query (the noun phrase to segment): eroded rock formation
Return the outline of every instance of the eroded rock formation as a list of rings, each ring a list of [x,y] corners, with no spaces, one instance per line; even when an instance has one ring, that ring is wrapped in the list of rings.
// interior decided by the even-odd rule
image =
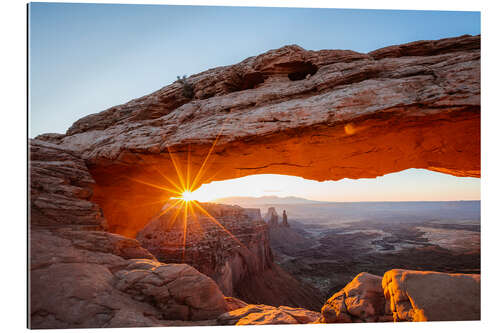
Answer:
[[[35,328],[121,327],[134,326],[158,326],[169,325],[168,320],[196,321],[216,318],[228,310],[224,296],[213,280],[188,265],[163,264],[158,261],[136,241],[125,237],[98,231],[66,231],[58,230],[32,230],[30,237],[30,327]]]
[[[313,323],[319,320],[320,313],[300,308],[292,308],[285,306],[275,307],[264,305],[247,305],[247,306],[228,312],[222,315],[217,319],[217,323],[221,325],[259,325],[282,324],[304,324]]]
[[[288,218],[285,210],[283,210],[282,221],[282,226],[285,227],[289,227],[288,220]]]
[[[322,313],[321,322],[330,323],[372,322],[389,321],[393,321],[392,313],[386,309],[386,303],[382,286],[382,277],[373,275],[368,273],[360,273],[348,284],[341,290],[332,296],[324,305],[321,312]]]
[[[162,212],[137,234],[137,238],[143,246],[156,256],[163,263],[187,263],[214,279],[226,296],[236,296],[248,302],[281,305],[300,306],[318,310],[323,302],[317,290],[298,281],[284,271],[277,268],[274,263],[269,241],[269,226],[262,220],[259,209],[247,209],[236,206],[208,203],[191,203],[185,214],[181,205],[175,206],[175,202],[171,201],[163,207]]]
[[[277,227],[278,225],[278,215],[275,208],[273,207],[269,207],[265,217],[265,221],[268,223],[269,227]]]
[[[387,272],[381,277],[366,273],[361,273],[340,291],[332,296],[322,308],[320,322],[327,323],[335,323],[401,321],[451,321],[480,320],[480,274],[450,274],[437,272],[394,269]]]
[[[90,201],[92,194],[92,187],[95,183],[86,166],[84,161],[75,154],[56,145],[41,140],[30,140],[30,162],[29,166],[30,178],[30,224],[31,228],[41,227],[46,228],[67,228],[83,230],[103,230],[107,228],[107,224],[98,205]]]
[[[246,277],[256,275],[271,267],[273,260],[271,250],[269,246],[269,235],[267,226],[262,220],[259,213],[258,218],[254,220],[253,210],[240,208],[242,207],[207,203],[200,204],[207,214],[201,211],[193,203],[193,210],[188,210],[185,223],[181,206],[174,207],[166,205],[164,209],[165,213],[148,224],[138,233],[137,238],[141,244],[163,262],[184,262],[192,265],[202,272],[215,279],[226,296],[235,296],[235,287]]]
[[[481,303],[480,280],[480,274],[449,274],[436,272],[414,271],[394,269],[385,273],[382,282],[384,293],[394,317],[394,321],[447,321],[470,320],[480,320],[480,309]]]
[[[160,326],[171,325],[173,320],[196,322],[202,320],[214,320],[221,314],[229,310],[223,294],[213,280],[188,265],[165,264],[158,262],[150,252],[142,247],[137,240],[103,231],[107,225],[97,204],[90,202],[92,178],[86,168],[85,163],[71,152],[45,142],[30,140],[30,199],[31,209],[29,243],[30,247],[29,268],[29,323],[31,328],[125,327],[132,326]]]
[[[480,176],[480,36],[463,36],[433,41],[422,41],[388,47],[365,54],[340,50],[307,51],[295,45],[269,51],[231,66],[218,67],[187,78],[194,89],[194,99],[185,98],[181,84],[176,82],[148,95],[79,120],[63,135],[46,135],[39,138],[76,151],[85,161],[95,181],[93,200],[103,209],[111,231],[133,236],[152,218],[161,205],[146,209],[132,209],[130,204],[145,205],[170,197],[171,193],[143,184],[147,182],[166,187],[173,187],[165,178],[177,181],[177,173],[171,160],[174,156],[185,179],[189,163],[192,177],[203,167],[198,179],[186,182],[196,187],[206,182],[264,173],[288,174],[321,181],[373,177],[410,168],[423,168],[459,176]]]

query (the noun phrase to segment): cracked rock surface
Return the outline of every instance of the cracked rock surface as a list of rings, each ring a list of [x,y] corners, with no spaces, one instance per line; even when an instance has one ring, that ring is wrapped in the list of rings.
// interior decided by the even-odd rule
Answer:
[[[387,311],[385,304],[384,291],[382,287],[382,277],[363,272],[359,274],[348,284],[341,290],[332,296],[324,305],[321,312],[321,322],[326,323],[332,323],[369,322],[392,321],[392,313]]]
[[[159,262],[135,240],[103,232],[33,230],[30,237],[31,252],[30,275],[30,296],[31,328],[119,327],[136,326],[161,326],[169,324],[168,320],[199,321],[214,319],[227,310],[224,296],[214,281],[189,265],[181,264],[164,264]]]

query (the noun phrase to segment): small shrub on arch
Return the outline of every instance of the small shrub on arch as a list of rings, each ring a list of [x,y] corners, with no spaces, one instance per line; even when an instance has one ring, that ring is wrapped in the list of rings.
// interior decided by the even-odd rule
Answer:
[[[190,99],[194,97],[194,89],[193,85],[188,82],[186,76],[186,75],[181,76],[183,77],[177,76],[177,81],[175,82],[179,82],[182,86],[183,90],[183,96]]]

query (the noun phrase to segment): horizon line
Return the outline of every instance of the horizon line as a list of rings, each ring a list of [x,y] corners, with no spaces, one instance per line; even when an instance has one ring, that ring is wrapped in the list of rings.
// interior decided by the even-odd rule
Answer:
[[[275,198],[283,199],[290,198],[295,198],[304,200],[309,201],[325,203],[366,203],[389,202],[453,202],[476,201],[481,201],[481,199],[469,199],[447,200],[387,200],[383,201],[379,200],[375,200],[353,201],[333,201],[317,200],[298,197],[291,196],[285,197],[279,197],[275,196]],[[225,197],[212,200],[204,202],[210,202],[214,203],[218,200],[221,200],[233,198],[248,198],[259,199],[269,197],[269,196],[254,197],[250,196],[235,196],[233,197]]]

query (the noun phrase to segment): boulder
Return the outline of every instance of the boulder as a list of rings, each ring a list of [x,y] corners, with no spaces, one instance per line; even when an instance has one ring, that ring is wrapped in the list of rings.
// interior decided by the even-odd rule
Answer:
[[[437,272],[394,269],[384,273],[382,284],[386,298],[394,317],[394,321],[451,321],[480,320],[480,274],[450,274]]]
[[[390,313],[386,313],[384,291],[382,288],[382,277],[363,272],[359,274],[348,284],[341,290],[335,294],[326,302],[321,311],[321,318],[319,322],[328,323],[374,322],[385,321],[392,321],[392,317]]]
[[[275,307],[264,305],[248,305],[246,306],[226,313],[222,315],[217,319],[217,323],[221,325],[260,325],[283,324],[303,324],[312,323],[316,321],[320,318],[320,314],[316,312],[300,308],[294,308],[285,306]]]
[[[165,264],[159,262],[146,250],[141,248],[135,240],[103,232],[44,230],[32,230],[30,234],[30,328],[120,327],[139,326],[162,326],[173,320],[196,321],[214,319],[228,310],[224,296],[214,281],[189,265]]]

